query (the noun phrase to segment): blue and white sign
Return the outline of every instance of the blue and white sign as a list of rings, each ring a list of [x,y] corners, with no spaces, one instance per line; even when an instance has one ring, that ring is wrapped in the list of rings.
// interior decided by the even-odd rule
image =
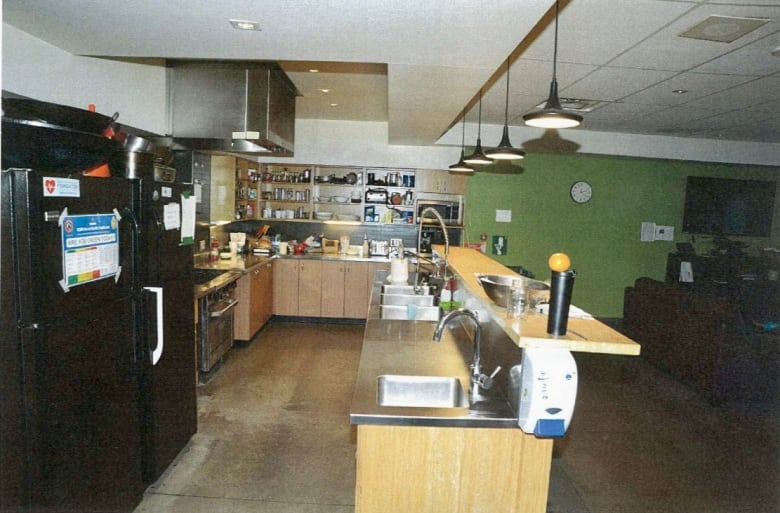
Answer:
[[[60,222],[62,238],[63,258],[63,280],[61,284],[66,291],[70,287],[117,275],[120,270],[119,261],[119,233],[118,228],[119,216],[115,214],[75,215],[67,215],[61,218]]]

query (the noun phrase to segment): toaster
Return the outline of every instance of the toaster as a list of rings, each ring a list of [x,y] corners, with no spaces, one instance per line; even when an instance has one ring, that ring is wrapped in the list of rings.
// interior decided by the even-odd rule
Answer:
[[[365,195],[365,203],[376,203],[387,204],[387,189],[367,189]]]

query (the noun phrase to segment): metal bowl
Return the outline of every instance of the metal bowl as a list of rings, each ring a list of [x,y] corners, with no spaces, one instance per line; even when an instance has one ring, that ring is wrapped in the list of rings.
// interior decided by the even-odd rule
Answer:
[[[513,281],[518,280],[522,281],[529,294],[538,300],[542,300],[546,297],[549,297],[549,285],[543,282],[516,275],[479,275],[478,278],[480,284],[487,295],[497,306],[505,307]]]

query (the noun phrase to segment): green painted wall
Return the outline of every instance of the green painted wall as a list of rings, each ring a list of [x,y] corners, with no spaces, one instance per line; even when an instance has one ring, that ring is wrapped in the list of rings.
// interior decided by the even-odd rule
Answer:
[[[548,255],[557,251],[569,253],[577,273],[572,302],[598,317],[622,317],[624,288],[643,276],[664,280],[667,254],[675,249],[674,243],[684,241],[694,242],[697,253],[706,253],[712,247],[710,238],[696,237],[695,241],[681,231],[686,176],[690,175],[775,180],[780,186],[780,168],[587,155],[529,154],[520,164],[500,163],[478,168],[477,173],[469,179],[466,200],[466,242],[478,243],[481,232],[488,235],[488,255],[493,235],[507,235],[508,254],[493,257],[505,265],[521,265],[535,273],[538,279],[549,280]],[[640,229],[642,221],[675,227],[675,238],[673,242],[640,242]],[[772,237],[768,239],[742,239],[750,244],[749,254],[756,254],[761,247],[780,247],[780,189],[776,194]],[[577,205],[570,199],[569,188],[576,180],[587,180],[593,187],[593,198],[587,204]],[[512,223],[495,222],[495,209],[512,210]]]

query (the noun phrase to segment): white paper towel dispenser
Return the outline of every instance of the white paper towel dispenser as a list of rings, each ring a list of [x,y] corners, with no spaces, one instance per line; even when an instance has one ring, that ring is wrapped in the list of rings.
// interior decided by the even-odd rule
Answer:
[[[576,363],[569,350],[554,348],[526,348],[523,352],[518,400],[518,426],[526,433],[542,437],[559,437],[564,435],[569,425],[576,401],[577,387],[577,370]]]

